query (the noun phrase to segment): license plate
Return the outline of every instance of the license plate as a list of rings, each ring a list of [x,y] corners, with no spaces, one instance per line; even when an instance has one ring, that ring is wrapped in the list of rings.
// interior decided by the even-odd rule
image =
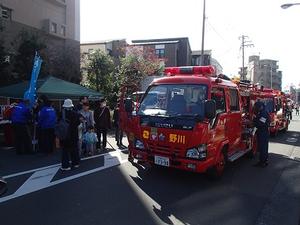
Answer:
[[[154,163],[158,165],[169,167],[169,158],[165,157],[157,156],[155,156],[155,160]]]

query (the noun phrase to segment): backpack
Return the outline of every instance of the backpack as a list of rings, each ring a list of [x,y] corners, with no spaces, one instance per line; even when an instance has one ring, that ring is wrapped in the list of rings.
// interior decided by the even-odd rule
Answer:
[[[56,124],[55,129],[55,136],[61,141],[68,140],[70,136],[70,126],[68,121],[66,120],[65,116],[65,112],[63,109],[62,115],[62,119]]]

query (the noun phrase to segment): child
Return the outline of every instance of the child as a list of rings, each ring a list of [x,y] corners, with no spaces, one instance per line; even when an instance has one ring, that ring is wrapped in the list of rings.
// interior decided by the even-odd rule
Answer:
[[[83,136],[83,141],[85,144],[86,150],[90,156],[96,153],[96,143],[98,142],[98,138],[94,130],[94,128],[93,126],[89,126],[87,131]]]

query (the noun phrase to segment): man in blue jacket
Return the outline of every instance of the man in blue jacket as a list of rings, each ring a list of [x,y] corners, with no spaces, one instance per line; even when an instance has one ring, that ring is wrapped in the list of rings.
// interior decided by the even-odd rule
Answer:
[[[13,127],[14,135],[14,139],[16,151],[17,154],[33,153],[32,152],[31,137],[30,132],[29,123],[32,118],[31,112],[29,106],[29,100],[25,99],[24,100],[14,107],[11,118]]]
[[[255,117],[253,121],[254,125],[257,129],[256,136],[257,134],[257,144],[258,150],[260,153],[259,162],[254,166],[262,167],[266,167],[268,164],[268,154],[269,134],[269,130],[270,118],[268,113],[265,109],[265,106],[263,102],[256,102],[254,106],[254,111]]]
[[[46,98],[43,101],[43,105],[41,109],[38,114],[38,125],[40,134],[39,135],[39,148],[41,152],[50,153],[52,153],[54,148],[54,143],[55,137],[54,130],[56,123],[57,118],[56,117],[56,112],[52,106],[51,105],[51,101]]]

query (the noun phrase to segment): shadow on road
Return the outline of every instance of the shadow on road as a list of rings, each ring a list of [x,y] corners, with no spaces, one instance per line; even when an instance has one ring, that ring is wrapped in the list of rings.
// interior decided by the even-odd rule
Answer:
[[[224,176],[219,180],[209,180],[205,175],[158,167],[154,167],[146,169],[142,167],[138,168],[138,177],[131,177],[136,184],[161,207],[153,206],[153,212],[164,222],[168,224],[174,224],[174,219],[184,224],[256,224],[260,217],[264,206],[272,201],[273,192],[280,181],[283,171],[294,171],[300,169],[300,163],[295,162],[288,159],[282,155],[271,153],[269,156],[270,162],[269,166],[265,168],[257,168],[252,166],[256,161],[243,158],[233,163],[228,165]],[[290,186],[287,181],[284,187],[285,192],[289,193],[286,198],[290,201],[289,196],[297,197],[297,202],[300,196],[296,194],[296,187]],[[282,216],[279,220],[285,219],[285,215],[277,214]],[[290,207],[287,203],[285,207]],[[289,177],[291,180],[296,178]],[[284,224],[291,224],[285,222]]]
[[[275,137],[270,137],[270,142],[273,143],[288,144],[286,145],[300,146],[300,132],[298,131],[287,131],[285,132],[281,132]]]

